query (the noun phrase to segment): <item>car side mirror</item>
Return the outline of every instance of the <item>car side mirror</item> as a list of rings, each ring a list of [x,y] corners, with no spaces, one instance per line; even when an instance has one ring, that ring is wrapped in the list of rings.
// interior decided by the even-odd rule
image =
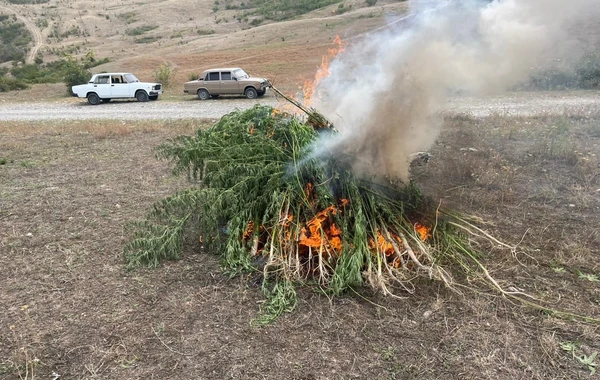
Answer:
[[[232,77],[232,79],[237,81],[237,77],[233,76],[235,77]]]

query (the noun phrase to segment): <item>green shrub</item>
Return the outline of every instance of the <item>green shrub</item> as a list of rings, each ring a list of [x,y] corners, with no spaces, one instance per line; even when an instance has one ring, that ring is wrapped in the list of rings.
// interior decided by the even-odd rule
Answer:
[[[88,34],[84,31],[86,30],[81,30],[79,26],[76,25],[72,26],[67,30],[61,33],[59,37],[62,38],[67,38],[71,36],[85,36]]]
[[[545,69],[532,73],[526,82],[518,86],[517,89],[534,90],[559,90],[574,89],[578,88],[583,89],[600,89],[600,53],[590,53],[581,58],[576,64],[574,69],[568,68],[555,68]]]
[[[369,6],[374,6],[377,2],[377,0],[366,0],[366,4]]]
[[[25,58],[28,46],[32,39],[30,34],[23,23],[16,22],[16,18],[3,15],[4,17],[0,18],[0,62],[21,61]]]
[[[11,73],[15,78],[28,84],[41,83],[55,83],[64,82],[70,92],[71,86],[86,83],[91,76],[89,68],[108,62],[108,59],[97,60],[93,51],[88,51],[84,58],[78,61],[70,55],[66,55],[60,60],[48,63],[44,65],[38,64],[31,64],[16,66],[11,69]]]
[[[352,8],[352,6],[351,5],[347,7],[346,7],[344,3],[340,3],[338,6],[336,11],[334,12],[337,14],[342,14],[346,12],[351,10]]]
[[[580,61],[575,71],[577,79],[578,84],[581,88],[590,89],[600,89],[600,53],[592,53],[583,57]]]
[[[258,25],[265,20],[270,20],[279,21],[293,18],[332,4],[340,2],[336,0],[298,0],[294,1],[286,0],[250,0],[245,2],[242,7],[241,3],[239,9],[253,9],[253,11],[248,11],[246,15],[253,16],[260,16],[251,20],[250,24],[254,26]],[[244,14],[242,18],[247,17]]]
[[[155,29],[159,27],[156,25],[144,25],[146,26],[142,26],[131,29],[127,29],[125,33],[130,36],[138,36]]]
[[[577,86],[577,80],[574,73],[557,69],[547,69],[535,73],[530,76],[529,81],[526,87],[538,90],[563,90],[573,88]]]
[[[127,12],[117,15],[118,18],[123,20],[124,22],[128,24],[138,21],[138,15],[134,12]]]
[[[1,77],[0,78],[0,92],[7,92],[11,91],[27,89],[29,86],[24,82],[20,80],[13,78],[3,76]]]
[[[87,83],[91,77],[91,73],[84,64],[77,62],[74,58],[70,56],[66,56],[63,62],[63,81],[67,88],[67,92],[71,95],[71,87],[73,86]]]
[[[36,25],[40,28],[46,28],[50,25],[49,24],[47,19],[41,19],[43,20],[38,20],[36,21]]]
[[[96,59],[94,51],[88,51],[82,59],[78,60],[68,54],[59,60],[43,64],[40,63],[14,66],[10,71],[13,78],[3,78],[2,92],[27,88],[28,84],[43,83],[58,83],[63,82],[66,86],[69,94],[72,86],[87,83],[92,74],[89,69],[109,61],[109,58],[100,59]],[[0,75],[6,75],[7,69],[0,70]]]
[[[215,33],[215,31],[213,30],[198,29],[197,32],[198,35],[211,35]]]
[[[144,43],[151,43],[160,40],[160,37],[154,36],[142,36],[144,37],[136,38],[134,41],[134,42],[139,44]]]
[[[175,73],[175,69],[171,68],[171,66],[167,64],[162,64],[153,72],[153,76],[155,81],[161,83],[165,88],[169,87],[171,83]]]
[[[11,74],[17,79],[29,83],[47,83],[52,81],[43,80],[41,78],[47,77],[47,76],[43,69],[39,66],[35,64],[25,64],[27,65],[16,66],[11,69]]]
[[[249,23],[253,26],[257,26],[261,24],[264,20],[261,18],[256,18],[254,19]]]

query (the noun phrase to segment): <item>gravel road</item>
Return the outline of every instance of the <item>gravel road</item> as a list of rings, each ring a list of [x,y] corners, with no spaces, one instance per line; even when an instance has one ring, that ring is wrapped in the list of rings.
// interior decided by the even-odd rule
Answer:
[[[580,115],[600,113],[600,91],[577,91],[569,92],[555,91],[553,92],[514,92],[501,95],[477,98],[469,97],[453,97],[449,99],[446,109],[451,112],[459,113],[467,113],[477,117],[483,117],[493,114],[522,116],[575,114]]]
[[[20,102],[0,104],[0,121],[58,120],[114,119],[121,120],[144,119],[180,119],[193,118],[216,119],[236,109],[248,109],[256,104],[277,105],[277,100],[273,95],[256,100],[250,100],[243,98],[225,98],[203,101],[194,99],[178,101],[153,101],[142,103],[134,101],[118,101],[94,106],[88,105],[85,99],[68,99],[56,102]],[[566,112],[600,113],[600,92],[581,91],[579,92],[557,92],[511,93],[499,96],[481,98],[461,97],[451,97],[446,106],[447,111],[454,113],[467,113],[478,117],[496,113],[507,115],[518,115],[529,116],[539,114],[562,114]]]
[[[49,103],[16,103],[0,104],[0,121],[35,120],[71,120],[112,119],[123,120],[144,119],[148,120],[201,118],[206,119],[216,119],[236,109],[245,109],[250,108],[256,104],[262,104],[276,106],[277,100],[273,97],[265,97],[259,100],[250,100],[243,98],[218,99],[205,101],[195,100],[186,100],[178,102],[170,101],[152,101],[141,103],[132,100],[114,101],[93,106],[89,105],[85,99],[73,99],[69,101]]]

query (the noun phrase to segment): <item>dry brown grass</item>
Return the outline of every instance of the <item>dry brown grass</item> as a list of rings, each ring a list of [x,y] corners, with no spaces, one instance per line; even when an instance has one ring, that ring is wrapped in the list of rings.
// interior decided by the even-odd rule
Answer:
[[[70,121],[62,123],[57,123],[54,121],[5,121],[0,128],[0,134],[6,135],[23,136],[58,135],[88,134],[98,139],[122,137],[135,133],[149,133],[156,132],[167,129],[175,133],[186,134],[190,134],[199,127],[208,125],[208,121],[198,120],[188,120],[182,119],[175,121],[137,120],[120,121],[112,120],[98,120]]]
[[[435,148],[433,154],[444,159],[432,163],[424,173],[421,167],[416,167],[414,172],[418,179],[425,178],[424,186],[444,198],[447,203],[460,205],[462,209],[493,220],[512,237],[527,235],[523,242],[531,240],[533,249],[548,250],[536,262],[561,262],[566,258],[564,253],[569,252],[569,265],[588,266],[597,272],[598,266],[589,260],[591,251],[583,249],[595,245],[600,237],[594,225],[600,222],[590,216],[590,212],[598,209],[598,192],[600,188],[600,168],[598,154],[599,140],[590,133],[590,127],[597,123],[597,118],[578,115],[502,118],[497,116],[481,119],[464,117],[450,118],[441,141],[455,141],[455,144],[441,143]]]

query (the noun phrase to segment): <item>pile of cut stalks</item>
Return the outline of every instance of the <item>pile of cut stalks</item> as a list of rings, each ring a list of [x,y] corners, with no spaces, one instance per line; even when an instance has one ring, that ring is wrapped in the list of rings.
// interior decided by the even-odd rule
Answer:
[[[190,188],[157,202],[145,220],[135,223],[132,239],[123,249],[130,269],[140,265],[157,266],[161,259],[178,259],[182,252],[184,237],[191,235],[200,240],[204,248],[220,256],[223,269],[230,274],[254,273],[261,283],[266,300],[256,321],[262,324],[271,322],[284,312],[293,310],[297,303],[297,286],[311,286],[332,296],[351,291],[359,294],[365,285],[384,294],[395,297],[415,292],[418,281],[439,281],[458,292],[464,285],[455,278],[478,278],[503,295],[545,310],[525,294],[505,291],[488,273],[470,243],[473,239],[514,251],[478,227],[473,220],[452,212],[425,198],[413,183],[403,184],[393,180],[375,181],[356,176],[348,162],[326,153],[315,154],[320,139],[335,138],[337,132],[331,123],[314,109],[307,109],[274,89],[304,112],[304,117],[258,105],[248,110],[231,112],[208,129],[199,129],[194,136],[180,136],[157,147],[157,157],[172,161],[174,175],[186,175],[193,184]]]

